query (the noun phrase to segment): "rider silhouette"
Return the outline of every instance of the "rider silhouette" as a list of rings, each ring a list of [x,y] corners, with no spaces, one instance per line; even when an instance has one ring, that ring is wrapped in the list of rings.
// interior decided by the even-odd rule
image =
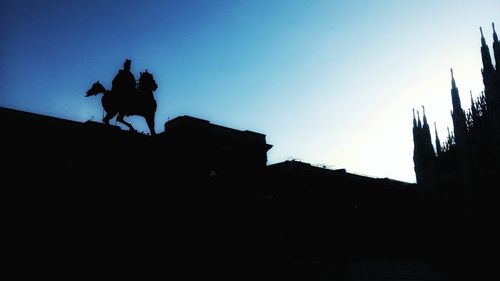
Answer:
[[[112,89],[111,91],[121,97],[123,97],[122,101],[126,103],[130,100],[130,98],[136,91],[136,81],[134,76],[130,70],[131,66],[131,59],[126,59],[124,63],[124,67],[120,70],[115,77],[112,82]]]

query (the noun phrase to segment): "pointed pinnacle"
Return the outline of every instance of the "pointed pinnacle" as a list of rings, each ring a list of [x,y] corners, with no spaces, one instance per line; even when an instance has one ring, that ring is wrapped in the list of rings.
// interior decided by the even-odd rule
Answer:
[[[483,47],[486,46],[486,42],[483,34],[482,27],[480,27],[481,39],[481,43]]]
[[[452,88],[456,88],[456,83],[454,77],[453,69],[451,68],[450,68],[452,83]]]
[[[498,42],[498,38],[497,34],[495,30],[495,26],[493,21],[492,23],[493,33],[493,39],[495,43]]]

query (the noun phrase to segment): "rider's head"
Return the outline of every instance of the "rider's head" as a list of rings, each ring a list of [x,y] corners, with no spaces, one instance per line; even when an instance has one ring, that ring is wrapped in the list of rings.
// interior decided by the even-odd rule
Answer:
[[[126,59],[124,63],[124,70],[130,70],[131,66],[131,61],[130,59]]]

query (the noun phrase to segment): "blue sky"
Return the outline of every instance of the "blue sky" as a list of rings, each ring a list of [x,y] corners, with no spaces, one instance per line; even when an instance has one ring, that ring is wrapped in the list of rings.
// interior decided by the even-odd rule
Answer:
[[[145,69],[154,74],[159,86],[155,94],[159,105],[156,116],[156,131],[162,131],[164,122],[179,115],[191,115],[225,126],[264,133],[269,143],[275,145],[268,154],[269,164],[294,159],[335,168],[345,168],[350,172],[414,182],[411,110],[425,104],[429,120],[437,122],[442,141],[451,122],[449,112],[451,108],[449,67],[453,67],[464,107],[469,105],[469,89],[476,95],[482,90],[479,25],[483,27],[487,41],[491,46],[491,21],[500,26],[500,1],[362,0],[339,1],[303,0],[269,1],[210,0],[187,1],[122,1],[66,0],[30,1],[0,1],[0,106],[23,110],[79,121],[103,119],[100,97],[84,98],[85,91],[98,79],[109,89],[112,79],[127,57],[132,59],[132,71],[136,76]],[[146,130],[145,121],[138,117],[128,117],[139,130]]]

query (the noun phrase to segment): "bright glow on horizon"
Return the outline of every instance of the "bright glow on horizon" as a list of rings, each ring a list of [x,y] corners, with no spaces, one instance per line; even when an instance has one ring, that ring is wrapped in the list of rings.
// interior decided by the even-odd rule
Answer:
[[[425,106],[433,137],[435,120],[442,142],[446,137],[446,125],[451,127],[450,66],[453,70],[464,110],[470,106],[469,89],[476,98],[482,90],[479,26],[483,26],[484,34],[491,51],[492,36],[491,21],[499,22],[500,1],[491,0],[479,1],[401,1],[397,0],[379,1],[360,0],[354,1],[121,1],[24,1],[1,2],[0,32],[2,39],[0,46],[0,106],[8,107],[80,121],[103,119],[100,97],[84,98],[84,92],[98,79],[109,89],[112,79],[127,57],[132,59],[132,71],[136,76],[145,69],[154,74],[158,83],[156,125],[157,131],[162,131],[164,122],[180,115],[192,115],[223,126],[266,134],[267,140],[274,147],[268,152],[269,164],[293,158],[311,163],[343,168],[350,172],[414,182],[412,130],[412,107],[421,111],[421,104]],[[143,118],[128,118],[140,130],[147,130]]]

